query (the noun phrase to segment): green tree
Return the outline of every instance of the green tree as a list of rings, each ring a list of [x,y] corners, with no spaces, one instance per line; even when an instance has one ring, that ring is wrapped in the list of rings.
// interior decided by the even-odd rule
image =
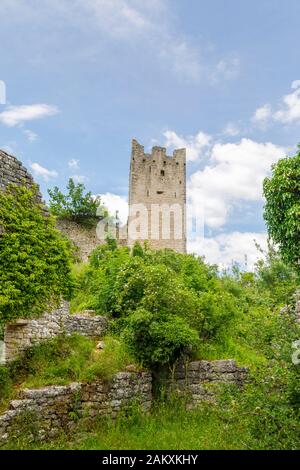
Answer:
[[[186,321],[178,316],[174,315],[162,315],[158,313],[154,314],[142,308],[139,308],[125,320],[125,326],[122,335],[131,353],[142,365],[153,368],[160,365],[167,364],[171,365],[178,359],[185,356],[188,357],[196,348],[199,343],[199,337],[197,331],[189,327]]]
[[[50,200],[49,203],[52,214],[61,218],[68,218],[76,222],[84,225],[91,226],[97,222],[97,218],[102,218],[107,216],[107,212],[103,206],[102,207],[100,197],[92,197],[91,191],[84,194],[85,190],[85,186],[81,183],[75,184],[73,179],[69,179],[67,187],[67,193],[63,194],[56,185],[53,190],[49,189],[48,192],[50,196]]]
[[[0,323],[5,323],[15,318],[22,317],[30,317],[40,314],[49,306],[58,304],[61,296],[68,297],[71,293],[73,282],[71,276],[71,256],[68,241],[56,230],[52,216],[46,215],[42,207],[37,204],[37,188],[28,189],[11,184],[5,191],[0,191],[0,261],[1,265],[0,274]]]
[[[270,237],[279,247],[284,260],[296,266],[299,271],[300,267],[300,257],[299,253],[300,237],[300,149],[295,156],[283,158],[276,164],[272,168],[272,177],[264,179],[264,193],[266,200],[264,215],[267,224]]]

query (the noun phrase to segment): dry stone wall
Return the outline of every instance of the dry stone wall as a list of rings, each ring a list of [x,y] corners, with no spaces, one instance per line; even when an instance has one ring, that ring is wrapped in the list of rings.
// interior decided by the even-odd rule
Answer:
[[[185,393],[189,399],[189,406],[192,407],[203,401],[213,401],[217,390],[220,384],[233,384],[239,387],[242,387],[247,377],[248,372],[247,368],[237,366],[235,360],[227,360],[205,361],[203,360],[190,362],[186,364],[181,363],[176,366],[172,372],[170,369],[162,369],[156,375],[156,388],[164,387],[168,394],[172,392]]]
[[[88,261],[88,258],[92,251],[98,246],[104,244],[104,241],[98,238],[96,232],[96,227],[88,228],[73,221],[66,219],[57,219],[56,226],[78,249],[78,255],[81,260],[85,262]]]
[[[88,337],[100,337],[105,331],[107,324],[107,318],[95,315],[93,311],[87,311],[80,314],[71,315],[69,312],[69,302],[63,302],[60,308],[50,313],[45,313],[41,318],[26,320],[20,319],[7,325],[4,332],[5,358],[6,362],[13,360],[19,356],[24,351],[34,345],[63,333],[69,335],[73,333],[78,333]]]
[[[24,185],[28,187],[32,186],[34,183],[33,177],[31,175],[18,159],[2,150],[0,150],[0,190],[6,188],[9,184],[13,183],[19,185]],[[40,194],[38,202],[42,202],[42,198]]]
[[[73,428],[77,419],[81,418],[91,422],[101,416],[115,418],[121,410],[125,409],[133,403],[138,403],[145,412],[150,411],[152,399],[152,380],[150,372],[118,372],[110,383],[99,380],[92,383],[74,383],[64,386],[52,386],[40,389],[26,389],[21,392],[19,399],[10,402],[9,410],[0,416],[0,445],[5,444],[8,440],[22,436],[26,430],[29,437],[41,440],[57,436],[61,431],[70,432]]]

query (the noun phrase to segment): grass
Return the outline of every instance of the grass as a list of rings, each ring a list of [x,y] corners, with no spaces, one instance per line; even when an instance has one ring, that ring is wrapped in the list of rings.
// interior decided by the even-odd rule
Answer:
[[[38,388],[50,385],[65,385],[74,381],[89,382],[99,378],[109,382],[113,375],[133,362],[122,343],[118,340],[110,336],[103,338],[106,347],[102,350],[96,349],[97,341],[73,333],[70,337],[60,336],[34,347],[26,352],[23,358],[13,363],[9,367],[1,366],[0,371],[0,411],[4,411],[9,401],[15,397],[20,388]]]
[[[252,347],[241,341],[237,341],[230,337],[226,337],[221,341],[207,341],[202,343],[198,349],[196,354],[196,358],[202,360],[217,360],[221,358],[224,359],[234,359],[238,365],[253,368],[266,365],[268,361],[265,355]]]
[[[184,399],[174,396],[167,400],[157,399],[154,403],[152,412],[145,414],[135,406],[115,420],[100,418],[92,423],[85,423],[79,420],[71,434],[62,433],[57,439],[44,442],[38,441],[29,443],[26,432],[20,438],[6,445],[5,449],[74,450],[232,450],[287,450],[295,450],[300,448],[299,420],[299,413],[293,413],[290,407],[286,408],[286,403],[278,401],[278,393],[271,395],[272,406],[270,406],[270,399],[260,385],[248,384],[244,391],[225,387],[216,403],[203,403],[194,410],[187,411]]]
[[[159,402],[151,414],[146,415],[134,408],[129,415],[120,417],[114,422],[107,419],[102,419],[88,429],[77,429],[71,440],[67,435],[62,434],[60,438],[55,441],[39,444],[27,444],[23,441],[15,442],[6,447],[10,449],[49,449],[108,450],[135,450],[144,449],[174,450],[195,449],[199,450],[210,449],[246,449],[251,439],[247,429],[243,427],[243,424],[220,416],[216,408],[210,405],[203,406],[193,411],[186,411],[182,402],[178,401],[166,404]]]

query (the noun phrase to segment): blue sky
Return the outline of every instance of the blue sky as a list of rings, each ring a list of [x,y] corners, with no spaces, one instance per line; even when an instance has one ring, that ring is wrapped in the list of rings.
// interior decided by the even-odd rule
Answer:
[[[147,149],[154,145],[163,145],[171,149],[186,146],[188,151],[188,198],[193,208],[204,211],[205,241],[198,239],[190,240],[189,249],[205,255],[209,261],[229,266],[233,259],[243,264],[245,253],[251,266],[257,255],[252,239],[264,244],[266,237],[262,214],[261,184],[271,165],[287,153],[293,153],[299,140],[300,118],[299,24],[300,1],[294,0],[134,0],[0,0],[0,80],[6,84],[6,104],[0,102],[0,147],[12,152],[32,171],[46,197],[47,188],[57,185],[63,188],[71,175],[94,193],[104,194],[107,205],[113,210],[119,205],[123,215],[126,205],[131,138],[137,138]]]

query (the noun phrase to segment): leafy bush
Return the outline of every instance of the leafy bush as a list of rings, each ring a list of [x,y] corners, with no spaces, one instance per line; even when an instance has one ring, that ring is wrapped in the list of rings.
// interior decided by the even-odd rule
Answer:
[[[258,288],[263,290],[263,292],[268,293],[271,304],[275,305],[282,304],[288,304],[292,296],[295,292],[299,283],[299,274],[294,267],[284,262],[279,252],[269,243],[268,250],[265,252],[260,249],[263,256],[257,263],[256,268],[256,284]]]
[[[146,310],[141,308],[128,317],[123,334],[124,339],[134,357],[143,365],[152,368],[164,364],[172,364],[179,358],[184,356],[189,357],[199,343],[199,337],[196,331],[190,328],[184,319],[174,315],[167,315],[165,316],[155,315]]]
[[[195,345],[201,339],[219,335],[225,330],[234,317],[237,299],[229,292],[223,292],[223,286],[214,267],[207,266],[202,259],[189,255],[179,254],[170,250],[153,251],[146,246],[135,245],[131,253],[128,249],[109,244],[95,248],[90,259],[90,265],[79,274],[77,294],[72,302],[72,308],[94,308],[98,313],[107,314],[118,319],[116,329],[121,333],[125,329],[124,336],[135,357],[144,364],[158,364],[160,359],[163,363],[175,360],[182,355],[195,349]],[[134,345],[134,339],[139,336],[138,328],[145,329],[147,324],[150,329],[144,339],[143,346],[145,350],[143,355],[141,343]]]
[[[282,159],[272,167],[272,177],[264,180],[264,193],[266,200],[265,210],[264,215],[270,236],[274,242],[278,244],[285,260],[295,265],[299,269],[300,265],[299,262],[300,226],[300,145],[299,150],[295,156]]]
[[[61,297],[69,297],[73,286],[73,281],[71,275],[71,255],[68,242],[55,228],[54,221],[50,215],[46,216],[41,206],[37,204],[37,187],[29,189],[12,185],[4,191],[0,191],[0,257],[1,261],[0,280],[0,322],[5,323],[15,318],[22,317],[30,317],[40,314],[51,304],[57,304]]]
[[[67,193],[63,194],[57,186],[52,190],[48,190],[50,197],[50,209],[53,214],[61,218],[68,218],[78,223],[88,226],[93,226],[97,220],[97,212],[101,206],[101,201],[99,197],[92,197],[91,191],[84,194],[85,186],[81,183],[75,184],[73,179],[69,179],[67,187]],[[102,206],[103,211],[102,216],[108,214]]]

